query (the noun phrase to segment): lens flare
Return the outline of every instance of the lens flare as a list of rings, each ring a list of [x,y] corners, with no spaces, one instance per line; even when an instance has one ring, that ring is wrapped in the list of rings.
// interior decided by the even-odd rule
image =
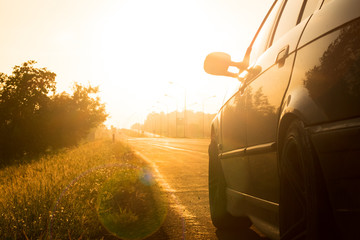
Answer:
[[[86,199],[95,199],[94,206],[99,221],[107,231],[119,238],[126,240],[139,239],[143,239],[155,233],[161,226],[167,214],[168,204],[167,197],[154,178],[151,169],[129,164],[118,164],[114,163],[96,167],[83,172],[72,180],[63,190],[52,208],[50,212],[50,220],[48,224],[48,239],[57,238],[61,223],[64,220],[69,221],[65,216],[68,211],[65,204],[69,197],[73,200],[72,204],[79,204]],[[96,193],[92,196],[86,195],[78,197],[79,193],[83,191],[83,187],[93,183],[95,188],[89,190]],[[84,206],[84,211],[92,212],[92,210]],[[89,217],[92,214],[88,213]]]
[[[98,216],[100,221],[107,230],[114,235],[122,239],[143,239],[155,233],[161,226],[166,216],[167,208],[166,196],[159,186],[154,180],[150,170],[141,168],[130,168],[126,169],[121,169],[106,181],[99,192],[97,206]]]
[[[144,169],[146,168],[142,169],[142,173],[141,173],[139,178],[142,183],[148,186],[152,186],[155,182],[152,172],[148,169]]]

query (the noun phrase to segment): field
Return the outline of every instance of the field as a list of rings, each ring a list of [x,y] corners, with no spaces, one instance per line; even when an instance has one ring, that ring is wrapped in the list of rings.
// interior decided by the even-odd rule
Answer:
[[[151,171],[142,160],[135,157],[129,148],[120,142],[103,141],[88,142],[75,148],[66,150],[34,160],[30,160],[23,163],[0,168],[0,239],[115,239],[115,236],[125,239],[142,239],[159,229],[165,217],[167,208],[166,198],[158,185],[152,177]]]

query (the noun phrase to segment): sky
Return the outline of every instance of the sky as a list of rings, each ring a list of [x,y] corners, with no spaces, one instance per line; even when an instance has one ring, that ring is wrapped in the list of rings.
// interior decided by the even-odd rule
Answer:
[[[149,112],[162,112],[182,111],[186,105],[186,109],[214,113],[218,111],[229,93],[238,85],[237,80],[225,77],[210,76],[203,71],[203,62],[207,54],[218,51],[229,53],[234,61],[241,61],[252,38],[271,4],[273,0],[151,0],[0,0],[0,72],[11,74],[13,67],[29,60],[37,60],[37,67],[44,67],[56,73],[57,91],[71,92],[74,82],[99,86],[101,99],[110,115],[105,125],[121,128],[128,128],[136,122],[143,122]]]

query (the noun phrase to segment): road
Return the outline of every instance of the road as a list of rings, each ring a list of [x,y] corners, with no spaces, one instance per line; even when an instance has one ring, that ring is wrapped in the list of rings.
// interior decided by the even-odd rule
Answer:
[[[154,170],[156,179],[163,187],[169,197],[169,209],[165,221],[160,230],[147,239],[213,239],[228,240],[233,239],[256,240],[266,240],[253,226],[248,231],[234,232],[219,231],[212,225],[210,217],[208,199],[208,187],[207,183],[208,175],[208,159],[207,150],[210,139],[185,139],[163,138],[126,138],[128,143],[140,157],[150,163]]]

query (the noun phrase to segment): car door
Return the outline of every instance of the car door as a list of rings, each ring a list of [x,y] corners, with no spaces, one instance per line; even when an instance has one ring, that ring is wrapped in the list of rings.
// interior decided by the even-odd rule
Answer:
[[[249,190],[251,187],[250,180],[248,159],[245,155],[245,148],[247,144],[246,135],[246,112],[245,108],[246,104],[246,95],[244,94],[243,87],[240,87],[237,92],[233,95],[223,107],[221,111],[221,140],[222,138],[221,147],[221,161],[226,182],[228,189],[234,190],[238,194],[249,194]],[[259,33],[257,38],[268,38],[279,10],[283,1],[284,0],[279,0],[274,6]],[[260,53],[266,46],[264,41],[257,41],[253,52]]]
[[[269,215],[269,221],[276,221],[279,198],[279,181],[277,167],[276,138],[280,107],[291,77],[293,65],[296,55],[296,51],[299,40],[309,18],[302,18],[304,11],[307,7],[315,8],[319,7],[319,1],[288,0],[284,2],[268,43],[268,48],[254,63],[252,69],[261,69],[260,73],[255,77],[247,80],[246,86],[244,94],[246,97],[246,133],[247,143],[246,156],[248,156],[251,188],[249,194],[256,197],[257,201],[263,203],[261,206],[267,211],[271,212]]]

